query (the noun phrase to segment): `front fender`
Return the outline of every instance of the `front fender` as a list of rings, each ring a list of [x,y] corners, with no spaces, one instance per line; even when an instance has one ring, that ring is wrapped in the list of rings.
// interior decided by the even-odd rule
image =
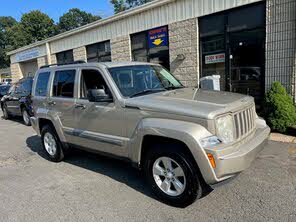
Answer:
[[[207,137],[211,135],[211,133],[207,131],[207,129],[200,125],[194,123],[167,119],[150,118],[148,119],[143,119],[139,124],[132,138],[131,143],[129,154],[130,154],[130,159],[134,162],[140,164],[141,160],[142,145],[143,139],[146,135],[149,135],[165,137],[175,139],[180,141],[187,145],[195,160],[200,169],[205,181],[209,181],[215,178],[214,171],[207,157],[207,155],[203,148],[200,146],[199,139]]]

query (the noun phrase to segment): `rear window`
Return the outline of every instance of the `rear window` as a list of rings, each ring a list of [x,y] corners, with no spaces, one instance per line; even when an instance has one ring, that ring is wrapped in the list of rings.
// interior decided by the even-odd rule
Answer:
[[[64,70],[62,71],[57,71],[55,74],[53,89],[53,96],[56,97],[60,97],[73,98],[74,94],[74,86],[76,70]]]
[[[39,73],[36,85],[35,92],[35,96],[46,96],[48,88],[48,84],[50,75],[50,72],[45,72],[43,73]]]

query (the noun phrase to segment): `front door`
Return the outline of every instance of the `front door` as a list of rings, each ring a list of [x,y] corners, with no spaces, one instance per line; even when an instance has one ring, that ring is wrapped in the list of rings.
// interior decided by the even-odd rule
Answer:
[[[102,72],[96,69],[91,69],[87,68],[80,71],[79,81],[78,98],[75,105],[75,116],[76,128],[74,134],[76,135],[75,144],[79,145],[86,148],[124,157],[126,156],[126,149],[127,139],[123,137],[124,133],[123,116],[123,111],[121,107],[117,105],[115,99],[111,102],[90,102],[87,97],[89,89],[104,89],[106,93],[112,95],[110,88],[103,76]]]
[[[254,97],[257,104],[260,104],[263,97],[264,91],[264,33],[254,30],[256,31],[245,31],[237,33],[230,33],[230,39],[229,56],[230,54],[229,65],[230,65],[229,72],[228,82],[230,91],[238,93],[246,94]]]

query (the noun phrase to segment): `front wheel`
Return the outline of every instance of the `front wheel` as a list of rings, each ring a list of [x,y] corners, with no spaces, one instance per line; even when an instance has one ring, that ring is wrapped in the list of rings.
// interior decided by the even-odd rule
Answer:
[[[182,148],[172,146],[170,149],[158,147],[149,152],[146,158],[145,165],[145,172],[148,182],[152,188],[152,189],[161,200],[173,206],[180,207],[185,207],[193,203],[194,201],[202,196],[204,187],[202,185],[202,178],[199,173],[198,169],[196,169],[192,159],[187,153],[182,151]]]

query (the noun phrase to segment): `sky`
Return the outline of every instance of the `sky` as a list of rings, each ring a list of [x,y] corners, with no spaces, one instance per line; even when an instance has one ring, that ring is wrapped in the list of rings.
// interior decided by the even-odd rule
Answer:
[[[110,0],[0,0],[0,16],[11,16],[19,21],[22,15],[23,14],[33,10],[39,10],[49,15],[53,19],[57,22],[60,16],[72,8],[78,8],[85,11],[96,15],[100,15],[101,17],[105,18],[113,14],[113,8],[111,4],[110,5]]]

